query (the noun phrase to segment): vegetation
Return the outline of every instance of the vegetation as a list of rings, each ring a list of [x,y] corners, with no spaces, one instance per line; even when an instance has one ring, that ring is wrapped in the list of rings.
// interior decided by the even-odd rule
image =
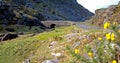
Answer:
[[[69,2],[62,0],[55,0],[51,1],[47,0],[46,1],[42,0],[41,1],[33,0],[19,0],[21,1],[13,0],[4,0],[11,5],[10,6],[10,7],[16,4],[16,8],[9,10],[8,15],[10,12],[11,16],[9,15],[8,16],[8,21],[5,17],[0,20],[1,23],[5,23],[1,21],[7,20],[6,24],[8,24],[9,23],[9,19],[13,19],[10,23],[9,25],[0,25],[0,35],[3,33],[8,33],[12,28],[13,32],[11,33],[19,32],[23,32],[27,35],[21,35],[17,38],[12,40],[2,41],[0,43],[0,63],[21,63],[27,60],[28,58],[30,61],[30,63],[41,63],[46,60],[54,60],[58,59],[60,63],[118,63],[119,59],[119,57],[117,53],[120,53],[119,51],[120,41],[120,24],[117,23],[119,23],[120,5],[116,5],[105,9],[102,9],[96,10],[96,15],[89,21],[82,23],[76,24],[85,24],[91,28],[94,24],[99,26],[104,25],[103,28],[105,29],[89,29],[84,29],[78,28],[75,26],[68,26],[58,27],[53,30],[48,32],[41,29],[39,29],[43,27],[41,26],[33,26],[31,30],[30,27],[23,25],[17,25],[18,22],[15,21],[24,21],[23,15],[26,15],[27,18],[31,20],[32,19],[38,18],[38,22],[40,20],[46,20],[53,19],[62,20],[60,19],[67,20],[78,21],[86,19],[93,15],[92,13],[86,10],[84,13],[85,9],[81,7],[81,8],[78,9],[79,5],[77,4],[71,7],[71,5],[76,3],[72,3],[73,1],[74,0],[70,0]],[[35,36],[31,35],[28,34],[35,33],[37,34]],[[16,15],[17,16],[12,16],[12,15],[12,13]],[[4,12],[3,14],[3,15],[8,13]],[[84,10],[80,12],[78,10]],[[110,20],[106,22],[105,21],[105,20]],[[12,23],[11,23],[13,20],[13,26]],[[91,25],[88,23],[92,23]],[[25,23],[27,23],[30,21],[28,20],[29,21]],[[38,33],[42,32],[44,33]],[[75,12],[77,13],[72,13]]]
[[[117,45],[118,47],[119,41],[118,37],[119,39],[120,37],[120,33],[118,32],[120,27],[117,22],[115,22],[112,24],[109,23],[109,22],[105,22],[107,23],[104,23],[104,29],[106,30],[103,30],[107,33],[103,34],[103,36],[98,36],[98,37],[97,39],[93,39],[95,40],[91,43],[84,45],[84,49],[82,50],[81,51],[79,47],[78,47],[74,49],[71,49],[71,47],[67,46],[67,48],[72,56],[73,57],[72,61],[69,62],[74,63],[79,63],[77,62],[84,63],[117,63],[118,59],[117,61],[118,58],[116,56],[116,52],[118,51],[116,47]],[[108,27],[110,30],[111,31],[108,31]]]
[[[97,63],[101,63],[99,62],[106,63],[108,62],[117,63],[117,61],[118,61],[116,56],[117,54],[115,53],[119,50],[115,47],[118,46],[119,46],[120,36],[119,24],[117,22],[113,22],[113,24],[109,23],[111,22],[106,22],[103,27],[104,29],[97,30],[95,29],[90,30],[86,30],[79,28],[78,28],[75,26],[66,27],[61,27],[55,28],[55,30],[48,32],[44,32],[39,34],[35,36],[20,36],[19,38],[2,42],[0,44],[0,63],[14,63],[18,62],[20,63],[24,61],[29,58],[31,63],[40,63],[44,61],[44,60],[53,59],[58,58],[56,59],[61,59],[60,62],[61,63]],[[51,54],[53,53],[60,53],[63,55],[61,56],[55,57]],[[57,42],[57,44],[52,46],[53,47],[51,50],[50,45],[53,42]]]
[[[20,25],[0,25],[0,29],[1,29],[0,33],[3,34],[1,33],[6,33],[10,32],[4,29],[9,28],[16,30],[12,33],[19,32],[21,32],[26,34],[37,33],[39,30],[39,32],[43,32],[43,29],[40,29],[40,26],[33,26],[32,29],[28,29],[30,28],[28,26]],[[38,30],[38,31],[37,32],[37,30]]]
[[[49,43],[50,42],[47,42],[43,43],[42,41],[50,39],[48,38],[53,38],[61,36],[65,34],[66,34],[70,33],[73,28],[74,30],[74,26],[69,26],[71,27],[60,27],[54,30],[55,31],[41,33],[37,35],[32,37],[30,36],[22,36],[16,39],[5,41],[0,43],[0,63],[17,63],[15,62],[19,63],[23,62],[23,61],[31,55],[32,55],[36,52],[38,48],[40,48],[42,52],[40,52],[41,55],[48,50],[47,47]],[[43,54],[42,58],[44,56]],[[67,32],[64,32],[65,31]]]

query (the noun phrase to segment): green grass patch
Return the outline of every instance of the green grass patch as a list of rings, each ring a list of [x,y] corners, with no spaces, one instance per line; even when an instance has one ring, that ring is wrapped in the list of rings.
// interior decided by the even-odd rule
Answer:
[[[45,32],[40,34],[36,36],[34,36],[40,40],[45,40],[49,38],[52,38],[64,35],[72,32],[70,31],[76,27],[71,26],[73,27],[61,27],[57,28],[54,30],[49,32]]]
[[[41,48],[41,52],[40,50],[41,54],[42,52],[46,52],[47,54],[47,49],[44,49],[47,47],[46,42],[44,43],[41,41],[46,40],[47,40],[51,38],[56,37],[63,36],[61,35],[67,34],[71,32],[71,30],[75,28],[74,26],[70,26],[68,27],[59,27],[52,31],[48,32],[41,33],[33,37],[20,37],[16,39],[5,41],[0,43],[0,63],[21,63],[27,58],[31,55],[35,53],[37,51],[38,47]]]

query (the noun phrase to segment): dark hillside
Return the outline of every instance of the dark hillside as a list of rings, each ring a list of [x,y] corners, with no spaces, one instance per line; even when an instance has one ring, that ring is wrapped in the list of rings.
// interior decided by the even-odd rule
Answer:
[[[16,5],[17,11],[18,13],[22,13],[27,14],[34,16],[37,16],[39,19],[44,20],[44,19],[49,20],[63,20],[78,21],[83,21],[90,18],[92,15],[93,17],[93,13],[90,12],[82,6],[83,5],[78,4],[76,0],[68,0],[70,1],[66,0],[3,0],[5,1],[11,5],[15,7]],[[19,7],[19,11],[18,9]]]

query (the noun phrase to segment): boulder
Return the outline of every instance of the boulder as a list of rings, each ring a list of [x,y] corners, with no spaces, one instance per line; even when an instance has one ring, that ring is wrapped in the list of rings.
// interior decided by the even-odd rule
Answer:
[[[4,35],[1,39],[1,41],[4,41],[13,39],[18,37],[18,34],[13,34],[8,33],[4,34]]]

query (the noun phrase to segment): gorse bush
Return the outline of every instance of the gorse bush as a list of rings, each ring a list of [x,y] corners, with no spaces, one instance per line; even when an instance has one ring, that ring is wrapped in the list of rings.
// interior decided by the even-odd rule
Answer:
[[[118,59],[117,61],[116,54],[117,50],[118,51],[116,47],[116,46],[120,46],[118,45],[120,40],[119,37],[120,39],[120,26],[117,22],[113,22],[111,25],[110,22],[105,22],[103,27],[105,32],[107,32],[101,37],[96,38],[98,39],[94,39],[94,42],[84,45],[84,49],[83,50],[79,50],[79,48],[72,49],[70,46],[67,46],[67,49],[72,56],[73,57],[72,61],[69,62],[73,63],[117,63]]]

